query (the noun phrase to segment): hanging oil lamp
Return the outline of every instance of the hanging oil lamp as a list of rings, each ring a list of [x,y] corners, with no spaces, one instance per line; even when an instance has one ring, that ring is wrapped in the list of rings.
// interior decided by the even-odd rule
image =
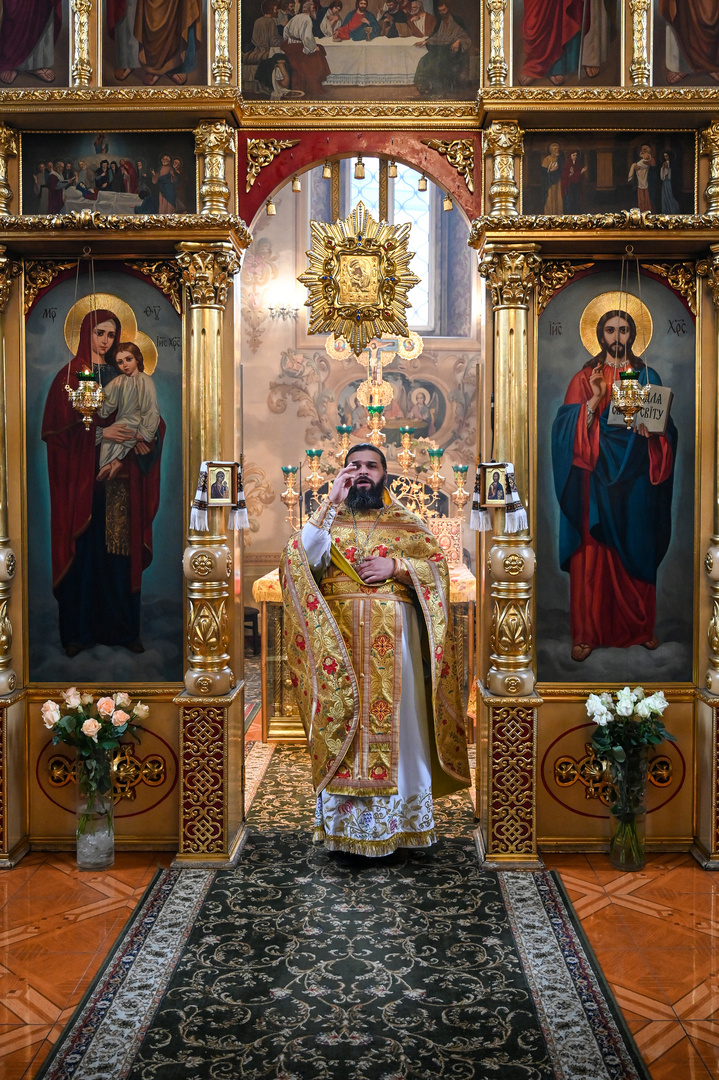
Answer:
[[[74,390],[68,383],[65,387],[70,402],[74,409],[80,413],[86,430],[90,429],[95,412],[101,407],[105,399],[104,392],[99,384],[98,377],[93,370],[83,370],[76,373],[80,385]]]
[[[623,414],[627,428],[631,427],[636,414],[641,411],[646,403],[649,391],[649,386],[640,384],[637,371],[630,369],[619,373],[619,379],[614,382],[612,388],[612,401],[615,408]]]

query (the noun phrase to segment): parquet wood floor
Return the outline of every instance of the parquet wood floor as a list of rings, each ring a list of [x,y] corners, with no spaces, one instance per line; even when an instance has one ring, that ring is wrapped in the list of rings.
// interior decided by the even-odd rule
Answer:
[[[652,856],[642,874],[620,874],[610,868],[606,855],[546,856],[546,865],[559,871],[609,983],[625,1015],[654,1080],[719,1080],[719,874],[706,873],[686,854]],[[118,852],[114,868],[104,873],[80,873],[71,854],[32,853],[13,870],[0,872],[0,1076],[5,1080],[28,1080],[34,1076],[138,902],[158,865],[170,865],[171,854]]]

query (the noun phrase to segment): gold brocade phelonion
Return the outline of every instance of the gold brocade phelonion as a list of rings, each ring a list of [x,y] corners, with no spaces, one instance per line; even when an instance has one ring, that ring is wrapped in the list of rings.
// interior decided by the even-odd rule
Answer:
[[[359,564],[363,559],[370,540],[385,509],[383,505],[380,509],[376,519],[362,546],[360,543],[354,510],[351,510],[351,512],[357,549],[357,553],[354,561]]]

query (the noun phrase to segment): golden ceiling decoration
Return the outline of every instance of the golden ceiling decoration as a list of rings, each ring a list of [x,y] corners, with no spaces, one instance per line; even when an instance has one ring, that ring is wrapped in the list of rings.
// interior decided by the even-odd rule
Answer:
[[[359,202],[347,219],[330,223],[311,221],[312,249],[308,252],[309,267],[298,279],[309,291],[307,304],[311,309],[308,333],[330,333],[345,339],[358,357],[372,339],[387,336],[408,337],[406,310],[410,305],[406,293],[421,280],[408,268],[414,253],[407,251],[410,224],[392,225],[375,221],[363,203]]]

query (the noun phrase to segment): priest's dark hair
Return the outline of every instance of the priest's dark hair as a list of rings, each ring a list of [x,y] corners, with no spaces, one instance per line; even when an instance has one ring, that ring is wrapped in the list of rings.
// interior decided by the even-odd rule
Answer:
[[[346,466],[350,455],[358,451],[365,451],[367,450],[375,452],[380,458],[384,471],[387,472],[387,462],[384,454],[379,448],[368,442],[354,444],[347,451],[344,462],[344,466]]]

